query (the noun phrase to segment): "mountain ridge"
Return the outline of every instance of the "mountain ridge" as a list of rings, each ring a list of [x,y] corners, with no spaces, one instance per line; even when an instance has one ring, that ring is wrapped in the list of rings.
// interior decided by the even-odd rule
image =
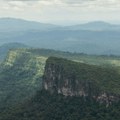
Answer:
[[[39,22],[26,20],[17,18],[0,18],[0,24],[1,28],[0,26],[0,31],[5,32],[20,31],[36,30],[44,30],[42,31],[47,30],[51,29],[51,30],[58,27],[57,25],[46,23],[41,23]]]
[[[62,25],[57,25],[50,23],[44,23],[36,21],[28,20],[26,20],[18,18],[10,18],[4,17],[6,18],[0,18],[0,26],[1,26],[0,30],[4,29],[3,28],[2,26],[6,27],[5,26],[5,23],[9,28],[10,23],[12,27],[13,23],[14,25],[13,29],[14,28],[20,25],[24,25],[24,27],[18,27],[19,32],[21,30],[19,29],[26,27],[26,31],[27,30],[47,30],[48,28],[48,30],[57,29],[57,30],[60,29],[60,30],[63,29],[68,30],[66,29],[73,30],[102,30],[100,31],[105,30],[120,30],[120,24],[113,24],[108,22],[100,21],[90,21],[86,23],[77,24],[73,25],[66,26]],[[27,26],[31,26],[32,27],[29,27]],[[27,29],[27,28],[27,27],[29,28]],[[41,27],[43,28],[40,28]]]
[[[46,60],[51,56],[63,58],[74,61],[78,63],[93,65],[98,66],[105,66],[112,71],[111,69],[113,68],[117,70],[119,70],[120,64],[120,57],[108,56],[91,56],[89,55],[65,52],[63,52],[52,50],[40,49],[24,48],[20,48],[18,49],[13,49],[9,51],[5,60],[1,63],[0,70],[0,99],[2,104],[0,105],[0,109],[1,107],[10,106],[17,103],[24,102],[22,101],[26,98],[27,99],[31,97],[36,91],[37,90],[42,88],[42,77],[44,73],[45,63],[46,65]],[[117,92],[118,90],[119,89],[114,90]],[[10,95],[13,94],[14,92],[14,95]]]
[[[10,50],[7,57],[0,67],[0,103],[1,101],[0,108],[0,120],[24,120],[22,119],[31,120],[49,120],[47,119],[54,120],[66,120],[66,119],[70,120],[87,119],[91,120],[96,119],[103,120],[103,118],[109,120],[112,118],[116,120],[119,120],[119,111],[120,109],[119,102],[117,103],[120,91],[119,83],[120,73],[119,75],[120,67],[120,57],[108,56],[92,56],[81,54],[77,54],[67,52],[63,52],[51,50],[39,49],[29,49],[23,48],[25,49],[18,49]],[[60,84],[67,89],[62,90],[64,91],[60,90],[61,94],[50,94],[54,92],[50,92],[53,88],[51,87],[51,90],[47,89],[47,91],[41,89],[43,88],[44,82],[42,82],[46,75],[48,79],[49,78],[50,82],[53,87]],[[78,94],[83,96],[71,96],[77,94],[77,90],[82,92]],[[75,83],[77,78],[82,78],[78,80],[77,88]],[[63,96],[62,92],[67,94],[69,96]],[[71,88],[69,92],[68,92],[69,85]],[[99,95],[96,99],[94,95]],[[66,82],[66,78],[68,78],[68,82]],[[91,98],[90,96],[91,95],[95,98]],[[73,90],[71,94],[71,89]],[[90,79],[86,79],[89,77]]]
[[[68,29],[69,29],[73,30],[71,29],[76,30],[86,30],[99,31],[103,31],[110,30],[110,31],[114,30],[118,31],[116,30],[120,30],[120,25],[118,24],[112,24],[107,22],[101,21],[91,21],[93,22],[83,23],[85,24],[80,24],[69,26],[68,25]]]
[[[119,45],[120,43],[120,33],[119,26],[118,24],[116,30],[113,30],[113,27],[114,28],[112,24],[104,23],[105,22],[100,22],[94,23],[96,22],[91,23],[87,23],[81,26],[81,25],[74,26],[70,27],[66,27],[50,25],[42,24],[37,22],[37,23],[26,21],[22,23],[20,22],[13,22],[18,20],[16,20],[16,19],[9,23],[8,21],[12,21],[11,19],[7,19],[7,22],[4,23],[4,22],[0,24],[0,45],[5,44],[3,43],[17,42],[28,45],[28,46],[40,48],[53,49],[63,51],[75,52],[82,53],[90,54],[103,55],[101,54],[108,55],[112,54],[115,55],[120,55]],[[108,29],[106,29],[107,27],[104,29],[105,26],[111,27]],[[93,24],[97,24],[97,28],[95,25]]]
[[[55,93],[60,94],[67,96],[81,96],[86,97],[86,96],[95,98],[96,100],[104,103],[109,104],[112,102],[119,101],[120,99],[120,91],[119,86],[116,85],[119,84],[120,74],[113,68],[102,67],[98,66],[85,64],[83,63],[79,63],[67,60],[67,59],[53,57],[49,57],[46,62],[45,70],[43,79],[43,83],[44,89],[48,91],[53,94]]]

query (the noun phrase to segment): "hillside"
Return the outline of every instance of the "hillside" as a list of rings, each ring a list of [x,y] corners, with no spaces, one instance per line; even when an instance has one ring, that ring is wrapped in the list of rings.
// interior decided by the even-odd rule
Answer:
[[[61,58],[51,57],[49,57],[46,62],[43,85],[45,86],[46,92],[45,90],[41,90],[32,96],[34,97],[24,100],[23,102],[3,111],[0,112],[0,120],[34,120],[68,120],[104,120],[102,119],[109,120],[119,120],[120,116],[119,114],[120,108],[120,102],[118,101],[117,100],[120,92],[119,81],[113,81],[115,80],[119,80],[120,76],[116,71],[115,69],[108,68],[92,65],[91,65],[75,62]],[[101,99],[97,99],[96,100],[95,95],[99,95],[103,90],[104,94],[98,97]],[[114,88],[117,88],[118,91],[114,91]],[[65,89],[62,91],[61,87]],[[82,92],[78,91],[82,89]],[[70,90],[67,92],[68,88]],[[112,79],[112,83],[111,85],[111,81]],[[76,83],[77,80],[77,85]]]
[[[36,91],[42,88],[42,77],[44,73],[44,69],[47,58],[51,56],[65,58],[74,61],[87,64],[101,66],[106,66],[111,68],[109,69],[116,68],[114,69],[119,69],[120,65],[120,59],[119,57],[111,56],[92,56],[84,54],[75,53],[63,52],[51,50],[41,49],[13,49],[15,50],[10,50],[10,51],[4,62],[1,64],[0,69],[0,104],[1,102],[0,108],[11,105],[23,102],[25,99],[29,99],[34,95]],[[116,90],[118,90],[117,87]]]
[[[118,56],[112,56],[114,55],[109,56],[101,55],[102,56],[96,55],[89,55],[81,53],[75,53],[60,51],[58,51],[50,49],[33,49],[25,48],[23,49],[18,49],[14,50],[16,49],[10,51],[10,52],[14,51],[16,54],[23,53],[29,53],[36,56],[42,56],[47,58],[51,56],[56,57],[64,58],[74,61],[82,63],[85,63],[95,65],[108,66],[112,66],[119,67],[120,65],[120,57]]]
[[[80,63],[75,62],[64,59],[54,57],[50,57],[46,62],[45,70],[43,80],[44,89],[47,90],[52,93],[57,93],[62,94],[66,96],[82,96],[87,97],[85,96],[94,97],[98,100],[103,101],[101,100],[108,102],[113,100],[117,101],[117,95],[119,96],[118,99],[120,98],[120,74],[118,70],[114,68],[91,65]]]
[[[41,79],[44,69],[43,71],[44,67],[46,58],[45,58],[41,56],[36,56],[24,51],[16,51],[12,50],[8,55],[6,59],[2,64],[0,68],[0,103],[0,108],[4,107],[11,106],[14,104],[21,102],[26,99],[30,98],[38,89],[38,88],[41,89]]]

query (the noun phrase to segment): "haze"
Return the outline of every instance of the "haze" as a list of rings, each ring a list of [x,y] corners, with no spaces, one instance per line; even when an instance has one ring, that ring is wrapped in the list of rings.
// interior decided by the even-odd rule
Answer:
[[[5,17],[9,17],[20,18],[30,20],[37,21],[45,23],[52,23],[60,25],[70,25],[83,23],[91,21],[105,21],[111,23],[118,24],[120,20],[120,16],[118,15],[120,12],[120,0],[0,0],[0,16],[1,18]]]

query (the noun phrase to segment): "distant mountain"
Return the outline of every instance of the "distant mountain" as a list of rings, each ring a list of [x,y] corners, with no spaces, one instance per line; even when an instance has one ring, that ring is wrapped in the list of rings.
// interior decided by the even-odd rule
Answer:
[[[28,45],[29,46],[40,48],[54,49],[58,50],[74,52],[92,54],[105,54],[109,55],[112,54],[116,55],[120,55],[120,32],[118,31],[97,31],[79,30],[53,30],[51,31],[31,31],[21,32],[17,32],[2,34],[5,37],[0,37],[0,44],[8,43],[12,42],[16,42]]]
[[[80,24],[66,27],[66,29],[73,30],[86,30],[99,31],[109,30],[110,31],[115,30],[116,31],[120,30],[120,25],[111,24],[106,22],[100,21],[94,21],[96,22],[91,22],[84,24]]]
[[[58,27],[58,26],[50,24],[41,23],[39,22],[29,21],[21,19],[9,18],[1,18],[0,21],[0,32],[6,32],[19,31],[23,31],[34,30],[32,31],[37,30],[51,30],[57,27]]]
[[[120,25],[115,25],[104,22],[99,21],[83,24],[71,26],[67,26],[63,27],[50,24],[46,24],[37,22],[28,21],[19,19],[9,18],[1,18],[0,21],[0,47],[2,44],[14,42],[25,44],[29,46],[40,48],[54,49],[59,50],[65,51],[82,53],[93,54],[101,55],[99,54],[109,55],[111,54],[116,55],[120,55]]]
[[[5,57],[6,57],[9,50],[19,48],[27,48],[29,47],[21,43],[7,43],[1,46],[0,47],[0,61],[3,61]]]
[[[11,18],[0,18],[0,32],[10,32],[15,31],[13,32],[18,31],[31,31],[29,30],[33,31],[40,30],[40,31],[57,30],[89,30],[96,31],[111,30],[120,30],[120,25],[111,24],[106,22],[101,21],[87,22],[89,23],[75,25],[69,26],[63,26],[65,27],[61,26],[52,24],[44,23],[42,23],[38,22],[25,20],[21,19]]]

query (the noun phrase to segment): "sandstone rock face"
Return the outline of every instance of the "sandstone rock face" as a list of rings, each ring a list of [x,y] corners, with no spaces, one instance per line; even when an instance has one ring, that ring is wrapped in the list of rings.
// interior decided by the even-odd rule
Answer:
[[[114,101],[117,100],[118,102],[119,98],[118,100],[119,97],[114,96],[113,94],[109,94],[105,91],[101,91],[103,90],[98,86],[97,85],[96,81],[88,79],[85,77],[79,77],[81,76],[85,76],[87,74],[83,68],[83,71],[85,72],[82,73],[81,74],[77,68],[82,67],[78,65],[80,64],[74,64],[74,62],[57,58],[49,58],[46,63],[46,65],[43,80],[43,88],[46,90],[50,91],[52,93],[62,94],[66,96],[77,96],[90,97],[94,98],[101,103],[105,102],[105,103],[109,104]]]

